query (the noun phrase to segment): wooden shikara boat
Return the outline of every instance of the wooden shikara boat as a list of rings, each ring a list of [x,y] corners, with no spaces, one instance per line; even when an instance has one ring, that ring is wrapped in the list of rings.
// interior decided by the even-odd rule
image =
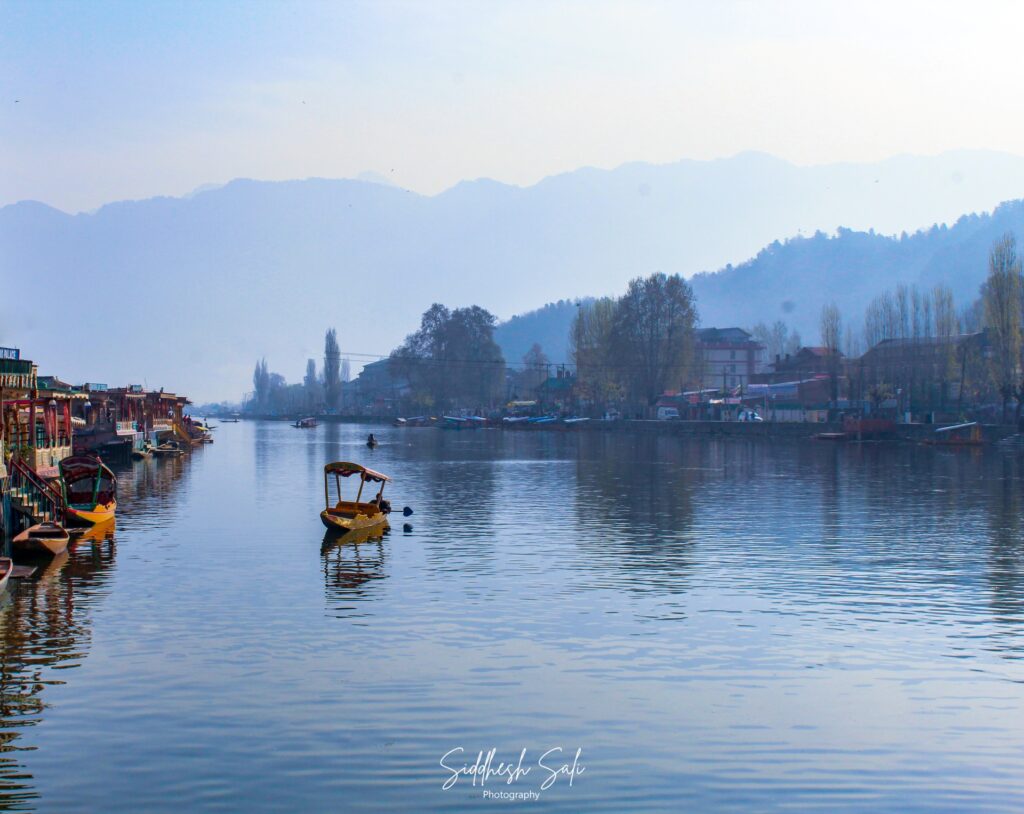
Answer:
[[[941,446],[980,446],[984,443],[980,425],[976,422],[968,422],[955,425],[938,428],[934,432],[932,437],[924,440],[925,444]]]
[[[12,548],[30,554],[39,554],[55,556],[67,550],[70,539],[69,532],[60,524],[52,522],[45,522],[32,526],[15,536],[12,540]]]
[[[335,462],[325,465],[324,472],[325,509],[321,513],[321,519],[326,528],[342,532],[350,532],[357,531],[368,538],[379,537],[391,528],[386,517],[391,507],[382,497],[384,485],[390,481],[390,477],[350,462]],[[356,475],[359,479],[359,489],[354,501],[341,500],[341,478],[347,478]],[[361,502],[362,491],[367,483],[381,483],[380,488],[371,502]],[[329,481],[333,474],[338,500],[332,507],[330,498]]]
[[[0,591],[6,590],[10,578],[13,572],[15,567],[12,559],[7,557],[0,557]]]
[[[298,419],[294,422],[293,426],[297,428],[316,428],[318,423],[316,417],[309,417]]]
[[[173,457],[183,455],[183,451],[175,442],[165,442],[151,449],[151,451],[154,456],[161,457]]]
[[[69,457],[60,462],[60,481],[65,503],[65,520],[72,525],[91,525],[104,522],[114,517],[116,510],[117,481],[114,473],[97,458],[83,455]]]

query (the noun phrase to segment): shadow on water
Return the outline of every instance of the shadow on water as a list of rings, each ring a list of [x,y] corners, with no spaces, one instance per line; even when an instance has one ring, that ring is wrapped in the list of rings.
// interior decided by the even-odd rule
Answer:
[[[45,694],[47,687],[64,683],[70,678],[63,671],[77,667],[88,654],[91,638],[92,610],[106,593],[116,554],[113,523],[101,530],[92,530],[75,541],[71,549],[53,560],[39,563],[36,575],[13,585],[4,596],[0,616],[0,810],[31,810],[38,795],[34,788],[32,775],[20,764],[19,753],[32,750],[30,729],[41,721],[47,706]]]

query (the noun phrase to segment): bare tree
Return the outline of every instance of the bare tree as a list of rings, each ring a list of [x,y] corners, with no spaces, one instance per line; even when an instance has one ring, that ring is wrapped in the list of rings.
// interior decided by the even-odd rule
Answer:
[[[615,318],[616,302],[608,297],[580,304],[570,334],[570,356],[577,369],[577,387],[582,398],[605,408],[610,402],[618,400],[621,396],[618,374],[612,359],[612,334]]]
[[[826,348],[831,401],[835,404],[838,400],[839,392],[840,343],[842,332],[842,321],[840,312],[835,302],[825,304],[822,308],[820,319],[821,344]]]
[[[652,405],[668,386],[676,385],[684,380],[693,353],[693,331],[697,318],[694,295],[691,288],[681,276],[657,273],[646,278],[637,278],[631,281],[624,296],[618,301],[613,328],[613,344],[615,359],[634,399]]]
[[[530,349],[522,358],[523,370],[520,379],[522,383],[523,392],[535,393],[537,389],[548,377],[550,361],[539,343],[533,343]]]
[[[309,409],[315,410],[319,401],[319,392],[320,388],[318,380],[315,360],[310,357],[307,361],[306,372],[302,383],[306,393],[306,401]]]
[[[991,349],[990,368],[992,378],[1002,400],[1003,422],[1007,420],[1007,409],[1010,398],[1014,395],[1020,370],[1021,332],[1021,262],[1016,252],[1015,237],[1008,233],[992,245],[989,261],[989,273],[982,289],[985,319]]]

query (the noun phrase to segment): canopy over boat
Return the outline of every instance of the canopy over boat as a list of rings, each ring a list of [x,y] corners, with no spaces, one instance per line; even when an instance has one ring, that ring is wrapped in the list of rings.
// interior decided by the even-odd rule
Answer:
[[[339,461],[325,465],[324,470],[325,476],[333,473],[344,477],[348,477],[354,474],[359,474],[364,481],[379,482],[389,482],[391,478],[383,474],[367,468],[355,463]]]
[[[116,478],[111,470],[97,458],[85,455],[69,456],[61,461],[59,465],[61,477],[65,484],[69,485],[84,479],[99,479],[108,480],[116,485]]]
[[[324,486],[325,508],[321,513],[321,520],[327,528],[347,532],[360,530],[378,537],[389,528],[387,514],[390,510],[390,506],[383,498],[384,485],[392,480],[387,476],[352,462],[338,461],[324,466]],[[341,496],[341,477],[347,478],[356,474],[359,478],[358,492],[354,501],[343,500]],[[380,483],[375,497],[367,502],[362,502],[362,494],[367,482]],[[338,494],[338,501],[332,506],[328,481],[333,473]]]
[[[97,458],[89,456],[72,456],[60,461],[61,486],[66,506],[65,510],[66,520],[91,524],[111,518],[116,510],[117,481],[114,473]]]
[[[977,422],[968,422],[939,428],[934,431],[937,434],[968,429],[977,426]]]

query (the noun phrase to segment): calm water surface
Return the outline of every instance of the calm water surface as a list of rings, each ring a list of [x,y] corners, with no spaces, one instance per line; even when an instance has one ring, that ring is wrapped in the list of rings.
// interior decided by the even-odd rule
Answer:
[[[689,441],[620,435],[379,430],[380,448],[365,450],[367,427],[330,425],[299,431],[282,422],[220,425],[215,443],[184,460],[140,462],[121,474],[121,505],[114,537],[82,542],[68,559],[16,588],[0,612],[0,805],[46,811],[436,811],[523,808],[558,811],[946,810],[1019,811],[1024,807],[1024,469],[1016,456],[912,447]],[[411,531],[397,526],[385,542],[323,547],[321,467],[335,459],[357,459],[394,476],[391,500],[415,508]],[[467,777],[445,792],[441,756],[460,746],[471,764],[479,750],[497,749],[496,760],[515,761],[523,748],[533,772],[510,787],[492,776],[489,791],[536,791],[547,775],[535,763],[548,748],[581,749],[585,773],[543,791],[539,805],[486,800]]]

